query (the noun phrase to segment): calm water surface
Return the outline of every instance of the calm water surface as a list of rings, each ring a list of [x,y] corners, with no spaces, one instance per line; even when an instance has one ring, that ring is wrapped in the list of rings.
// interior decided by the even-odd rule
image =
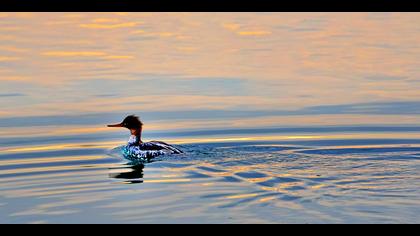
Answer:
[[[47,140],[18,138],[24,145],[15,145],[2,148],[0,154],[0,221],[4,223],[104,223],[179,223],[183,222],[206,223],[417,223],[420,210],[419,174],[420,168],[420,137],[411,131],[401,134],[412,138],[402,140],[396,132],[350,132],[343,136],[343,131],[335,132],[333,127],[327,132],[304,132],[291,134],[286,131],[269,136],[265,134],[231,135],[221,140],[220,134],[206,137],[181,137],[173,140],[186,151],[183,155],[161,157],[143,165],[133,165],[127,162],[115,148],[120,143],[114,140],[124,136],[105,133],[108,139],[95,142],[96,138],[81,142],[76,138],[62,142],[51,142]]]

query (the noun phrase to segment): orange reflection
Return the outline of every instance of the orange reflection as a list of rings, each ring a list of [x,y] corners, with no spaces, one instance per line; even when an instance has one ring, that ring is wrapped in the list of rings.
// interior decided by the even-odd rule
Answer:
[[[227,199],[237,199],[248,198],[252,198],[257,196],[261,194],[255,193],[251,193],[253,194],[243,194],[233,195],[225,197]]]

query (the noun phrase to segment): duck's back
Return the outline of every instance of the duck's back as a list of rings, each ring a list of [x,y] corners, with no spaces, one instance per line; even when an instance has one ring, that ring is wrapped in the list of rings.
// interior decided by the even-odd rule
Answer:
[[[181,154],[182,152],[181,150],[166,143],[161,141],[149,141],[151,142],[147,142],[140,144],[140,148],[143,150],[165,150],[170,151],[174,154]]]

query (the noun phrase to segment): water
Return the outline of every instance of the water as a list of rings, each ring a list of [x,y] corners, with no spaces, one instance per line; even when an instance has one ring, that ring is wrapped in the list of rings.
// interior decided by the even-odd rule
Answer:
[[[420,223],[419,165],[420,151],[420,13],[121,13],[0,13],[0,223],[297,223]],[[182,155],[160,157],[149,163],[133,166],[115,149],[126,143],[128,131],[107,128],[106,124],[118,123],[129,114],[139,115],[144,123],[144,140],[159,140],[177,145],[186,152]]]
[[[56,142],[29,140],[33,145],[27,145],[25,138],[19,138],[25,144],[1,148],[0,156],[0,222],[7,223],[310,223],[418,223],[420,196],[419,192],[420,138],[416,133],[404,133],[414,137],[402,140],[395,132],[361,132],[349,133],[344,138],[342,132],[314,133],[293,133],[280,132],[273,136],[262,133],[221,138],[222,133],[212,136],[212,140],[195,137],[173,139],[186,153],[179,155],[158,157],[149,163],[132,165],[117,151],[119,135],[109,133],[109,140],[76,142],[79,140]]]

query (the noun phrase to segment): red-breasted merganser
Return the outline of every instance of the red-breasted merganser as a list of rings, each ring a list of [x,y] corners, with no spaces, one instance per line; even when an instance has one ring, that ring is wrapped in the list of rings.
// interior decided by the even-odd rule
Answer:
[[[143,142],[141,138],[143,124],[137,116],[131,115],[125,118],[122,123],[112,125],[108,125],[108,127],[121,127],[129,129],[131,133],[131,135],[127,145],[123,149],[124,155],[130,159],[134,159],[147,160],[154,157],[165,154],[179,154],[183,153],[181,150],[168,144],[164,142],[158,141]]]

